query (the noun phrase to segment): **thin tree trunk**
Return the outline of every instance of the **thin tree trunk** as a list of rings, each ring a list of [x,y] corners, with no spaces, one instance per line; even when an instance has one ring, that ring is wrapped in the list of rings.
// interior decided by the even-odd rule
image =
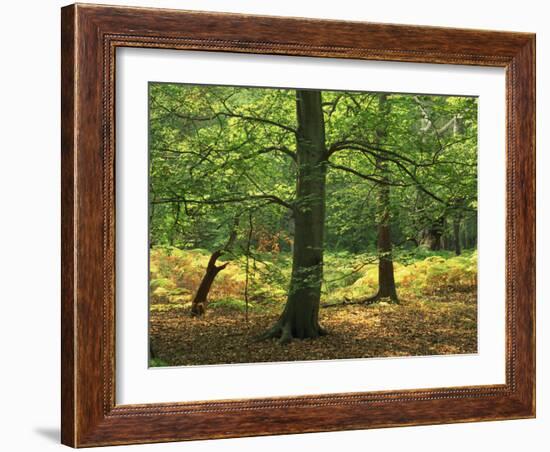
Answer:
[[[395,282],[392,252],[392,247],[390,231],[390,226],[387,224],[380,224],[378,227],[378,243],[379,263],[378,274],[379,288],[378,292],[375,296],[375,299],[388,298],[394,303],[398,303],[398,299]]]
[[[456,217],[453,221],[453,229],[454,241],[455,253],[457,256],[461,255],[461,245],[460,224],[460,218]]]
[[[314,338],[325,333],[318,321],[323,271],[323,259],[325,207],[326,159],[325,134],[321,92],[314,90],[296,90],[296,99],[298,126],[296,137],[297,163],[298,169],[295,201],[293,206],[294,212],[294,229],[293,260],[290,286],[286,305],[282,314],[272,329],[265,333],[261,338],[279,337],[281,343],[286,343],[295,338]]]
[[[378,210],[377,214],[378,230],[378,242],[377,242],[379,262],[378,269],[378,292],[373,296],[365,300],[368,302],[374,302],[383,298],[389,298],[393,303],[398,303],[398,299],[395,282],[392,252],[392,247],[390,223],[391,222],[390,207],[390,187],[389,183],[390,176],[386,161],[377,157],[376,166],[382,182],[378,186]],[[379,145],[383,142],[387,135],[385,122],[386,123],[389,106],[386,93],[379,95],[379,111],[382,113],[383,123],[376,131],[376,137]]]
[[[441,245],[442,249],[445,250],[450,250],[451,248],[451,239],[447,231],[447,223],[445,218],[444,218],[442,226]]]
[[[249,271],[250,251],[253,229],[252,214],[253,213],[249,212],[249,228],[247,240],[246,257],[246,269],[245,288],[244,292],[245,304],[245,320],[248,325],[249,317]]]
[[[426,234],[427,242],[428,246],[431,251],[438,251],[442,249],[442,239],[444,224],[444,217],[439,217],[427,230]]]

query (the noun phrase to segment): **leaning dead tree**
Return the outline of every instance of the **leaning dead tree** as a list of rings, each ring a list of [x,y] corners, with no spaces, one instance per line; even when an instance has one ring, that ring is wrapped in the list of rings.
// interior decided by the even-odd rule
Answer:
[[[220,265],[216,265],[217,261],[221,256],[229,251],[233,245],[237,236],[238,217],[236,216],[233,227],[228,240],[223,247],[213,252],[210,257],[203,277],[192,302],[191,309],[191,316],[196,317],[204,315],[208,302],[208,296],[213,283],[217,275],[229,265],[229,261]]]

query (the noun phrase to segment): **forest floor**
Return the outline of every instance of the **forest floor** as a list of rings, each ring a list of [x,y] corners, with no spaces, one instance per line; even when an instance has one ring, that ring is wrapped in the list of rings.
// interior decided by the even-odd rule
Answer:
[[[283,347],[275,339],[260,341],[254,340],[275,323],[285,304],[291,258],[282,253],[257,262],[250,276],[248,304],[244,300],[246,276],[244,262],[234,258],[216,279],[209,294],[210,302],[203,317],[193,318],[190,314],[191,300],[204,272],[209,253],[203,250],[153,249],[151,253],[150,339],[153,355],[150,366],[166,366],[364,358],[477,353],[477,253],[469,251],[458,257],[448,252],[420,254],[425,251],[416,249],[412,258],[402,253],[400,261],[394,261],[395,275],[400,304],[391,304],[384,301],[369,305],[357,303],[376,292],[378,268],[371,256],[342,253],[327,253],[325,260],[325,281],[320,312],[320,324],[329,332],[327,336],[305,340],[295,340]]]
[[[258,342],[255,338],[272,326],[278,316],[277,312],[251,311],[247,323],[242,312],[237,312],[230,307],[219,307],[209,310],[203,318],[191,318],[188,308],[176,307],[152,310],[150,320],[150,334],[156,357],[151,364],[158,366],[197,365],[214,364],[363,358],[477,353],[477,302],[475,294],[459,293],[419,300],[415,299],[401,300],[399,306],[382,302],[372,305],[350,304],[321,308],[320,317],[321,325],[327,329],[329,334],[315,339],[296,340],[282,347],[275,339]]]

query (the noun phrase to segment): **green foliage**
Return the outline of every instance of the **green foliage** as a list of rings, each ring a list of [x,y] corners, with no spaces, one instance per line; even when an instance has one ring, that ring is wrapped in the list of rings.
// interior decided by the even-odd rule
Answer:
[[[278,237],[269,250],[290,251],[292,240],[292,215],[280,202],[291,204],[295,201],[297,163],[290,157],[295,151],[296,106],[294,90],[150,83],[150,233],[152,245],[173,246],[184,249],[215,249],[226,243],[234,218],[253,212],[253,250],[262,253],[262,237]],[[327,177],[325,249],[333,251],[345,250],[355,253],[371,252],[376,242],[379,165],[383,160],[391,188],[389,209],[394,243],[401,243],[411,239],[423,241],[422,233],[444,218],[443,233],[452,235],[451,224],[454,218],[468,226],[470,247],[475,240],[477,197],[477,98],[468,97],[388,94],[382,110],[379,105],[379,93],[343,92],[324,91],[323,96],[327,149],[331,152]],[[240,244],[233,253],[242,253],[246,227],[241,220],[239,228]],[[375,131],[384,129],[384,139]]]

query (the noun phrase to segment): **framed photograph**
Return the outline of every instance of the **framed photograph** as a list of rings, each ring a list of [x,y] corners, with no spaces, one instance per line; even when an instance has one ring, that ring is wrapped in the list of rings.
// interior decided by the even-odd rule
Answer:
[[[76,4],[62,8],[62,443],[78,447],[523,418],[535,417],[535,38],[534,34]]]

